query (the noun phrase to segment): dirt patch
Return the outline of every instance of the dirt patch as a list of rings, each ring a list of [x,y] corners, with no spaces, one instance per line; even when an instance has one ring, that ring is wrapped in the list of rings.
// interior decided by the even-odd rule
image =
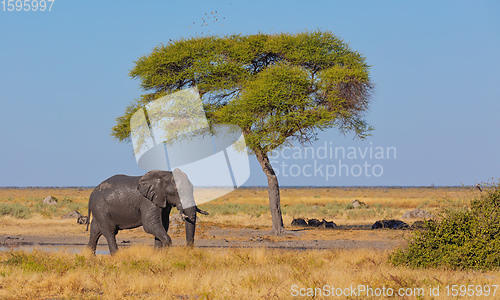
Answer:
[[[270,235],[268,228],[257,229],[249,228],[225,228],[210,225],[198,227],[195,242],[195,247],[210,248],[221,248],[240,247],[249,248],[260,247],[296,250],[319,249],[368,249],[385,250],[404,245],[407,232],[390,230],[381,230],[375,231],[362,226],[356,227],[346,226],[335,229],[298,229],[290,228],[290,234],[279,236]],[[83,249],[88,241],[88,233],[81,229],[77,234],[69,235],[65,233],[58,235],[8,235],[4,232],[0,237],[0,247],[48,246],[53,247]],[[122,231],[116,236],[119,247],[134,245],[153,245],[153,237],[139,229]],[[168,230],[174,246],[181,246],[185,245],[184,233],[183,229]],[[98,245],[107,246],[105,238],[101,237]]]

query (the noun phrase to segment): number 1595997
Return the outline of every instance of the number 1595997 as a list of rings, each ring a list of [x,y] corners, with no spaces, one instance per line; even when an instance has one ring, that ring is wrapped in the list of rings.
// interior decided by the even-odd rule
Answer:
[[[14,11],[50,11],[55,1],[56,0],[1,0],[1,7],[4,12],[7,11],[11,12]]]

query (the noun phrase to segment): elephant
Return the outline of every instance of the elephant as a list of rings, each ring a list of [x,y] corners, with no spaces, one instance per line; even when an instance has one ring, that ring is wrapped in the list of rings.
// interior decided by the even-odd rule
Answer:
[[[194,243],[194,239],[197,213],[208,215],[208,213],[198,208],[194,202],[193,186],[186,174],[176,168],[173,172],[157,170],[150,171],[142,176],[115,175],[101,182],[92,192],[89,198],[88,213],[89,219],[93,215],[90,225],[90,236],[88,246],[94,254],[98,240],[102,235],[106,238],[111,255],[117,252],[116,234],[119,230],[136,228],[142,226],[147,233],[152,234],[155,238],[155,248],[171,246],[171,239],[167,233],[169,225],[169,217],[172,207],[176,207],[185,221],[186,235],[186,244],[191,247]]]

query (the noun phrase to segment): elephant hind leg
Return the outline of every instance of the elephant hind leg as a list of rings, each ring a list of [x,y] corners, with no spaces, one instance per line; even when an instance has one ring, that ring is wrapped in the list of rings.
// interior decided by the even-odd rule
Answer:
[[[97,220],[96,225],[98,225],[99,232],[99,236],[102,235],[106,238],[110,253],[111,254],[115,254],[118,249],[118,247],[116,241],[117,228],[112,221],[98,216],[97,215],[95,220]],[[95,224],[93,220],[92,225]],[[91,230],[92,230],[92,226],[91,225]],[[92,231],[91,232],[92,235]]]
[[[111,255],[115,254],[117,252],[118,248],[116,241],[116,231],[106,230],[103,233],[103,234],[107,241],[109,249]]]
[[[90,236],[88,246],[92,251],[95,255],[96,247],[97,249],[97,244],[99,239],[102,235],[102,233],[100,229],[98,224],[95,219],[93,220],[92,220],[90,228]]]
[[[103,235],[106,239],[109,247],[110,254],[115,254],[118,249],[116,241],[116,236],[117,232],[115,227],[109,224],[103,226],[102,224],[97,222],[97,219],[93,219],[91,225],[90,232],[89,247],[95,254],[95,252],[99,238]]]

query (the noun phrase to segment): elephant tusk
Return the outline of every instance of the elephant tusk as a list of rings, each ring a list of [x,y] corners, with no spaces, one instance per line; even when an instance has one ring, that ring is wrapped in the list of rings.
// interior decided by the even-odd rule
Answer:
[[[204,215],[209,215],[209,213],[200,209],[197,207],[196,206],[196,210],[199,214],[200,213]]]

